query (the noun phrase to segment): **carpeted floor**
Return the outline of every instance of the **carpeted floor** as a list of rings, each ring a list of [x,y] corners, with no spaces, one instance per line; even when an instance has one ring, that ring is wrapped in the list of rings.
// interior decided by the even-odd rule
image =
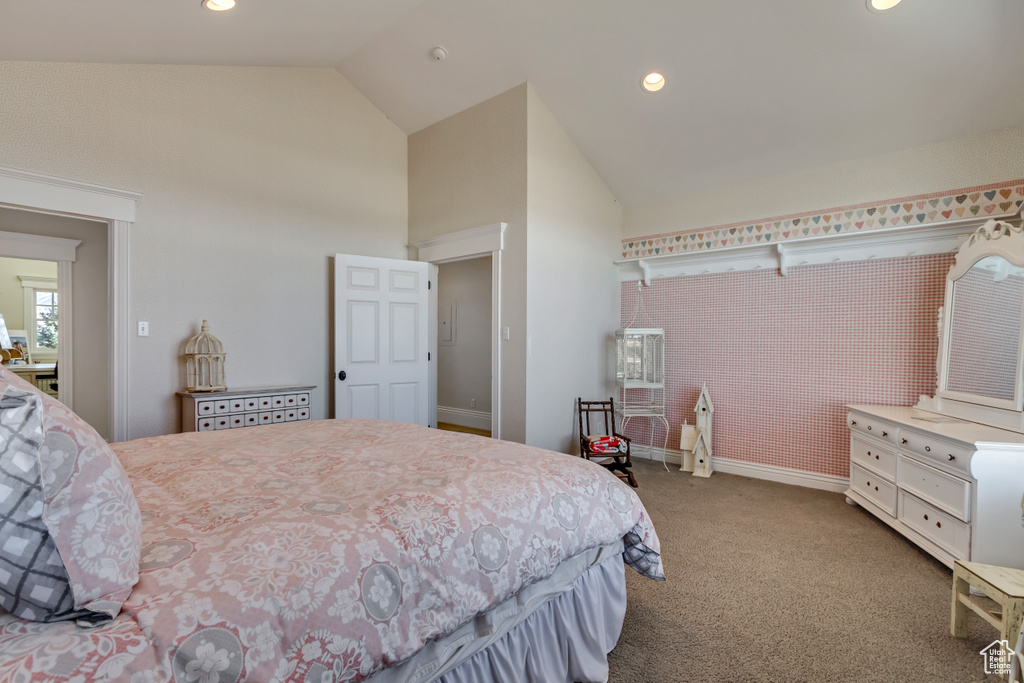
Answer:
[[[846,504],[844,495],[719,473],[705,480],[643,460],[634,462],[640,495],[654,522],[662,544],[666,582],[654,582],[626,569],[629,600],[621,641],[609,656],[611,683],[743,682],[963,682],[1000,680],[985,674],[980,650],[997,638],[995,630],[972,615],[968,640],[955,639],[949,634],[951,571],[860,508]]]

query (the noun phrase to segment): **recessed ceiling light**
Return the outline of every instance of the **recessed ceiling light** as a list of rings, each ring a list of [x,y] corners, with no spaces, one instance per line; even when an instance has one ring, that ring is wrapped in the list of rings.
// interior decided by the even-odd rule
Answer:
[[[666,83],[665,77],[661,74],[656,72],[653,72],[646,75],[641,81],[641,85],[644,90],[648,92],[656,92],[662,89]]]
[[[203,0],[202,4],[206,8],[213,11],[224,11],[232,9],[235,5],[235,0]]]
[[[902,1],[900,0],[866,0],[866,3],[869,10],[877,13],[886,11],[892,9]]]

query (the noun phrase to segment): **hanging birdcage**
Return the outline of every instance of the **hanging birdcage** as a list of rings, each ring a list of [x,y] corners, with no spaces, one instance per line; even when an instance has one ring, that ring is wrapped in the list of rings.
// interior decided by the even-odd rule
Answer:
[[[226,355],[221,341],[209,333],[207,320],[203,320],[200,333],[192,338],[187,342],[185,350],[186,368],[186,391],[193,392],[218,391],[226,390],[224,366]]]

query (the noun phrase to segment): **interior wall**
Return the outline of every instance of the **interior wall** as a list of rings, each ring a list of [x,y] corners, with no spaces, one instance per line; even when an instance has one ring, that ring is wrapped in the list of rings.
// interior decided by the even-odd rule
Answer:
[[[715,458],[725,458],[843,478],[849,476],[849,440],[845,406],[851,404],[913,405],[921,394],[933,395],[936,387],[937,311],[944,301],[945,277],[953,261],[952,255],[938,255],[793,268],[785,278],[771,270],[656,279],[643,291],[644,304],[654,325],[665,329],[666,375],[666,416],[670,424],[669,449],[678,449],[681,423],[695,424],[694,408],[703,382],[707,384],[715,408],[712,451]],[[634,418],[626,432],[640,444],[663,445],[663,426],[652,430],[650,421]],[[621,285],[623,325],[627,324],[638,295],[635,280]]]
[[[501,439],[522,442],[526,441],[526,375],[527,287],[526,282],[527,236],[527,86],[524,84],[411,135],[408,139],[408,171],[409,242],[413,243],[445,234],[502,222],[507,223],[502,255],[501,304],[501,325],[509,329],[509,339],[501,341]]]
[[[406,136],[334,69],[0,62],[0,164],[60,175],[143,193],[130,239],[130,320],[150,322],[150,337],[130,339],[129,438],[179,431],[180,407],[175,392],[184,387],[183,345],[205,318],[227,349],[226,376],[229,387],[305,384],[317,385],[312,401],[313,418],[329,415],[331,317],[330,270],[335,252],[405,259],[408,215]]]
[[[440,265],[438,276],[438,297],[439,315],[448,307],[453,313],[451,342],[446,342],[441,335],[441,320],[439,319],[437,398],[439,409],[471,410],[487,414],[491,413],[492,287],[492,258],[489,256]]]
[[[579,452],[574,411],[576,397],[598,400],[612,396],[614,363],[613,339],[619,320],[619,290],[614,263],[620,244],[622,208],[544,103],[530,87],[528,91],[528,331],[527,438],[528,444],[563,452]]]
[[[76,251],[76,261],[72,264],[73,346],[74,369],[72,403],[76,413],[97,430],[102,437],[109,438],[110,395],[109,388],[108,250],[107,224],[96,222],[0,207],[0,231],[73,239],[82,241]],[[18,296],[22,296],[20,282]]]
[[[0,314],[3,314],[7,328],[12,329],[28,330],[25,321],[24,289],[18,276],[26,276],[44,278],[57,278],[57,263],[53,261],[8,258],[2,256],[2,248],[0,248]],[[0,209],[0,217],[4,210]],[[2,218],[0,218],[0,226],[2,226]]]
[[[695,192],[682,187],[661,201],[624,208],[623,238],[704,229],[740,222],[763,221],[775,217],[972,187],[1024,178],[1024,125],[995,132],[897,151],[886,154]]]

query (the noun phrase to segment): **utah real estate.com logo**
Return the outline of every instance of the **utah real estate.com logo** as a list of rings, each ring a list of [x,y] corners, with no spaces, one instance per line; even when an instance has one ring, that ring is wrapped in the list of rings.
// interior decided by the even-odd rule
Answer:
[[[980,651],[980,653],[984,658],[984,670],[986,674],[990,674],[1005,675],[1010,673],[1012,658],[1016,653],[1008,641],[1004,640],[996,640]]]

